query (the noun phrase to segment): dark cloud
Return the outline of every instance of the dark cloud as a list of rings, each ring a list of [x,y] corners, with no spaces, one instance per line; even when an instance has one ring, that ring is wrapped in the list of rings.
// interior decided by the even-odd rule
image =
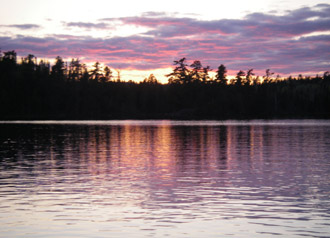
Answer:
[[[4,27],[16,28],[22,30],[36,29],[41,28],[41,26],[36,24],[15,24],[11,25],[0,25]]]
[[[80,37],[69,35],[52,35],[43,38],[18,36],[14,37],[0,37],[0,44],[3,50],[10,50],[15,49],[22,55],[32,53],[41,57],[55,57],[59,55],[66,58],[71,57],[79,58],[83,57],[89,61],[102,61],[115,68],[119,68],[151,70],[170,66],[174,60],[184,57],[191,61],[199,59],[205,65],[210,65],[214,70],[221,64],[225,64],[231,72],[253,68],[261,75],[267,67],[280,74],[309,73],[330,70],[330,34],[330,17],[326,13],[330,12],[330,5],[322,4],[312,8],[303,8],[288,12],[283,15],[256,13],[249,14],[243,19],[225,19],[208,21],[185,17],[172,17],[162,13],[149,12],[139,17],[131,17],[102,19],[102,23],[90,23],[76,22],[66,23],[67,26],[76,27],[107,29],[117,21],[124,25],[128,24],[148,28],[143,34],[124,37],[97,38],[87,37]]]

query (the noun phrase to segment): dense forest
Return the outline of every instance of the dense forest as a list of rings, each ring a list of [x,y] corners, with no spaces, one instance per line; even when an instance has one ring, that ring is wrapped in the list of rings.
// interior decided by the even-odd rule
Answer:
[[[67,64],[61,57],[57,57],[53,65],[43,60],[37,60],[35,56],[29,55],[18,62],[17,56],[15,51],[0,52],[0,119],[4,120],[21,119],[255,119],[278,118],[330,118],[330,76],[328,71],[321,76],[307,77],[300,76],[296,78],[291,77],[285,78],[276,77],[268,68],[263,76],[256,76],[251,69],[237,72],[236,77],[231,80],[227,79],[227,68],[222,64],[217,68],[215,77],[210,77],[210,67],[204,67],[200,61],[196,60],[192,64],[188,64],[185,58],[175,61],[173,72],[168,74],[168,84],[160,84],[152,74],[139,84],[133,81],[125,82],[121,81],[119,73],[115,77],[110,67],[101,67],[98,61],[89,69],[77,59],[73,59]]]

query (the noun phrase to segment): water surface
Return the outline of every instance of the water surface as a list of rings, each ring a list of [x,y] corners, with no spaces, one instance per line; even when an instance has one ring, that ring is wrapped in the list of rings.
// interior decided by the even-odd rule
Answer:
[[[67,121],[0,122],[0,237],[199,237],[330,237],[330,121],[323,120],[285,121],[87,121],[83,122]]]

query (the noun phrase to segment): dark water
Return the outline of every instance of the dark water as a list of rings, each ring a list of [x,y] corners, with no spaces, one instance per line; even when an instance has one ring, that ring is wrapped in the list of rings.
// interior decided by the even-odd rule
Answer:
[[[213,122],[139,121],[115,121],[111,122],[66,122],[0,123],[0,237],[209,237],[330,237],[330,121],[259,121],[245,122],[235,121]]]

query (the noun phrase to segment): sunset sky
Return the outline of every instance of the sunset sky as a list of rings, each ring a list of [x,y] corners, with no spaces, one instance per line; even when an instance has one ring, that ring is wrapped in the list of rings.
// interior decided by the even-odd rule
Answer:
[[[256,73],[262,76],[267,68],[283,76],[302,74],[307,75],[321,74],[330,69],[330,1],[306,0],[273,0],[187,1],[183,0],[151,1],[144,0],[136,1],[123,0],[117,1],[101,0],[87,1],[65,0],[48,1],[42,0],[0,0],[1,5],[0,26],[0,51],[16,50],[20,58],[31,53],[39,58],[50,59],[60,56],[67,60],[78,57],[84,64],[99,61],[114,70],[119,68],[123,80],[141,80],[153,72],[160,81],[166,82],[165,74],[170,73],[173,61],[186,56],[189,64],[194,60],[200,60],[204,66],[208,65],[215,70],[221,63],[226,66],[230,74],[234,74],[239,70],[254,69]]]

